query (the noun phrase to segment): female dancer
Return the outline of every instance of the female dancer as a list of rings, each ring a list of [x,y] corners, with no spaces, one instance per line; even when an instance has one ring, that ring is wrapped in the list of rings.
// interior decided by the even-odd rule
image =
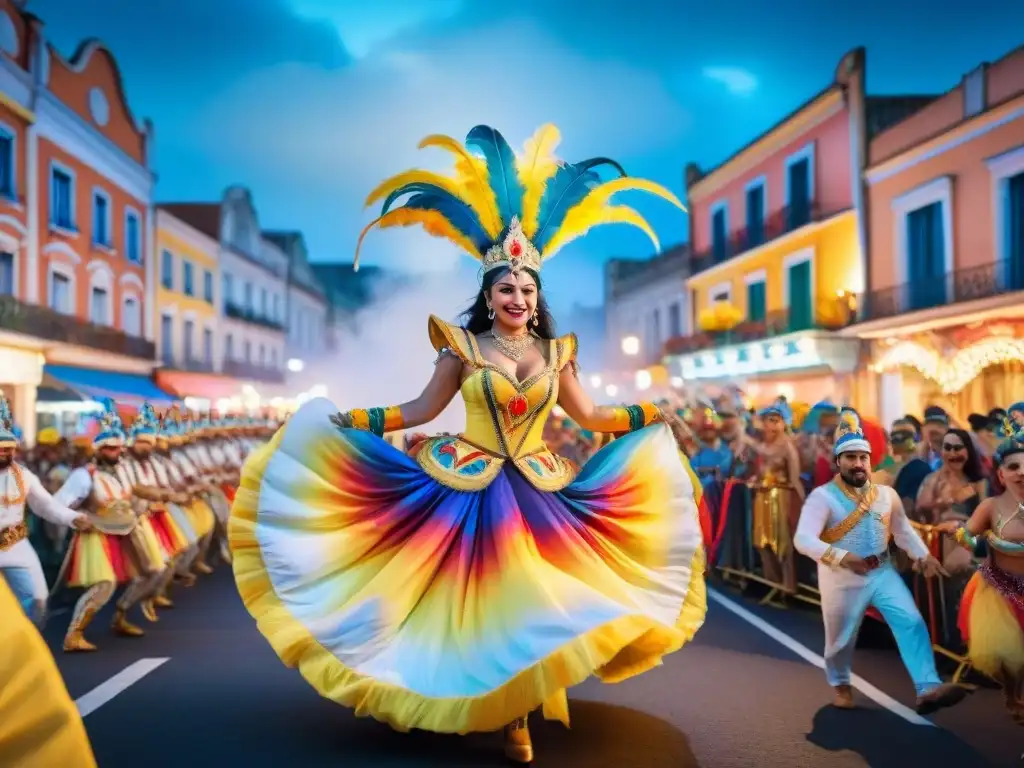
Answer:
[[[981,538],[987,539],[989,555],[971,579],[961,601],[959,623],[962,636],[968,648],[968,657],[975,668],[1000,682],[1003,686],[1007,708],[1017,723],[1024,726],[1024,430],[1015,425],[1006,424],[1008,437],[998,448],[993,457],[1001,484],[1007,489],[1001,495],[982,501],[965,524],[949,521],[941,527],[955,533],[956,540],[973,552],[977,550]]]
[[[622,177],[602,184],[594,168],[615,163],[601,158],[567,165],[552,155],[560,135],[552,125],[539,129],[518,158],[498,131],[481,125],[470,132],[465,146],[448,137],[430,136],[420,145],[444,148],[456,156],[455,178],[414,170],[382,183],[367,201],[385,200],[378,227],[421,223],[430,233],[450,239],[482,262],[482,286],[461,327],[430,317],[428,338],[439,354],[433,375],[420,396],[406,404],[340,413],[325,399],[309,401],[246,465],[229,524],[234,572],[243,600],[277,653],[324,696],[400,729],[463,733],[505,729],[505,753],[515,762],[532,762],[533,750],[525,718],[535,708],[568,724],[566,689],[592,675],[614,683],[648,670],[692,639],[705,616],[704,558],[696,495],[699,486],[677,446],[679,424],[652,404],[596,408],[577,379],[575,335],[556,336],[542,290],[541,264],[565,244],[601,222],[631,223],[654,235],[635,210],[607,204],[614,192],[630,189],[652,192],[682,207],[670,192],[649,182]],[[540,438],[546,418],[556,402],[583,429],[624,435],[596,453],[581,471],[549,450]],[[422,440],[411,457],[382,440],[383,433],[429,423],[459,391],[466,405],[466,431]]]

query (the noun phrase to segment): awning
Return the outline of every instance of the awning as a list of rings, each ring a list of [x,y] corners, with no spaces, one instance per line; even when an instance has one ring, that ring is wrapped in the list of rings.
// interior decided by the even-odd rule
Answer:
[[[182,371],[160,370],[154,375],[158,385],[181,398],[189,397],[207,400],[212,402],[237,397],[241,394],[242,383],[235,379],[214,374]]]
[[[79,396],[71,399],[90,399],[111,398],[120,406],[137,410],[145,401],[157,408],[166,408],[179,403],[179,398],[157,387],[147,376],[66,366],[46,365],[43,371],[43,386],[49,389],[64,390]]]

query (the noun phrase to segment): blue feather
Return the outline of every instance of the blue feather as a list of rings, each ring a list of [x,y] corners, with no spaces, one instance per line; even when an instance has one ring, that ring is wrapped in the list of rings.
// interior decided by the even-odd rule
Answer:
[[[547,185],[541,200],[538,220],[539,226],[533,238],[534,244],[542,253],[550,239],[556,233],[563,222],[568,211],[580,203],[593,188],[601,181],[594,169],[604,165],[611,165],[623,176],[627,175],[620,165],[614,161],[606,158],[593,158],[574,164],[566,164],[560,167]]]
[[[434,184],[427,182],[412,182],[402,186],[388,195],[383,202],[380,215],[382,216],[386,214],[398,199],[406,195],[418,193],[456,200],[447,190]]]
[[[481,224],[477,215],[470,207],[457,198],[442,190],[444,195],[426,192],[414,194],[402,207],[417,210],[436,211],[442,215],[459,231],[470,240],[482,255],[493,243]]]
[[[487,166],[489,184],[496,197],[501,218],[507,227],[513,216],[522,217],[522,204],[523,190],[517,175],[515,153],[501,134],[496,129],[481,125],[473,128],[466,137],[466,146],[479,150],[483,155]]]

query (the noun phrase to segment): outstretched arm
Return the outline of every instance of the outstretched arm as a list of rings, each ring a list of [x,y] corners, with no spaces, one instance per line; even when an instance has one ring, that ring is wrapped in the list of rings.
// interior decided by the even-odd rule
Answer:
[[[571,365],[565,365],[560,374],[558,403],[570,418],[582,428],[593,432],[616,433],[626,433],[646,426],[661,419],[660,411],[652,402],[629,406],[597,406],[587,394],[579,382]]]
[[[420,395],[416,398],[399,406],[391,406],[384,408],[358,409],[335,416],[335,423],[341,428],[354,428],[372,431],[379,435],[400,429],[416,427],[427,423],[439,416],[452,400],[459,389],[463,362],[453,354],[442,354],[435,367],[433,375]]]

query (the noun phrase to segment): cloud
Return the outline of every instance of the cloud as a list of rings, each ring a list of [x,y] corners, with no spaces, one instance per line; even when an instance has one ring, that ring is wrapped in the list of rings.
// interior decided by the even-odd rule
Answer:
[[[413,166],[441,168],[449,161],[442,153],[416,151],[418,140],[433,132],[462,137],[473,126],[482,122],[499,128],[516,148],[542,123],[555,122],[566,137],[561,152],[569,159],[605,154],[620,159],[677,146],[689,123],[689,116],[655,74],[619,61],[593,60],[557,41],[532,22],[512,21],[465,32],[385,46],[347,68],[332,71],[293,63],[256,71],[197,114],[194,134],[212,155],[234,165],[255,168],[262,179],[286,179],[303,198],[318,197],[330,212],[353,211],[336,221],[335,229],[351,243],[363,218],[356,218],[363,197],[380,179]],[[386,254],[371,244],[390,236],[378,235],[369,240],[366,255],[371,263]],[[406,244],[400,234],[392,242]]]
[[[759,85],[757,77],[748,70],[738,67],[717,67],[709,66],[702,69],[702,74],[706,78],[724,85],[731,94],[738,96],[747,96],[756,91]]]

